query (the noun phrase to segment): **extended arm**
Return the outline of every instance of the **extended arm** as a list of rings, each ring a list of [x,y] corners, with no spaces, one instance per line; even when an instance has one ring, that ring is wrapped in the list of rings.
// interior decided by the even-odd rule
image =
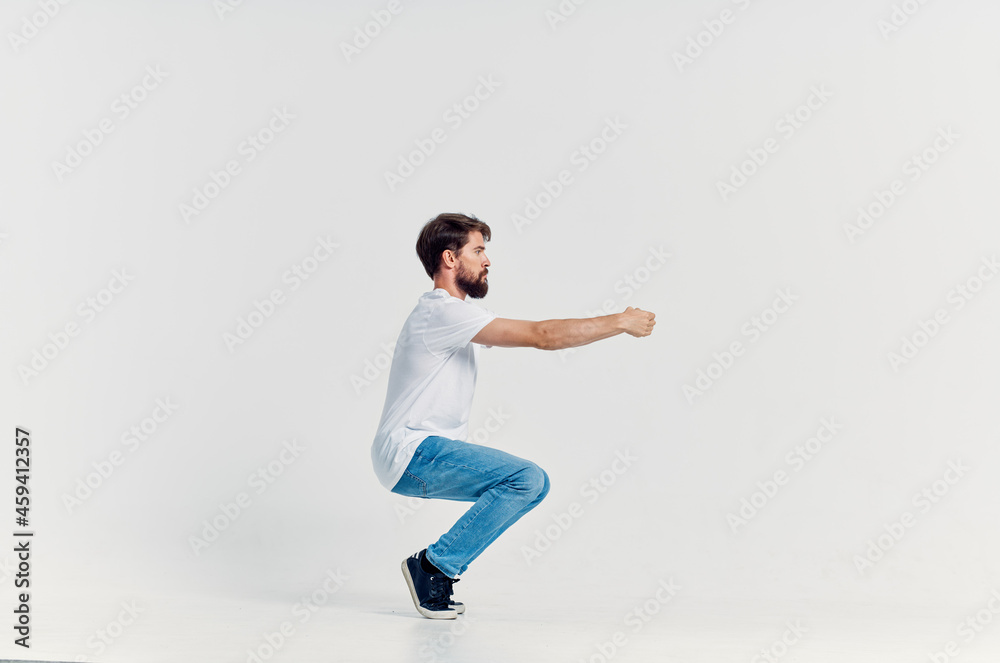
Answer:
[[[655,315],[649,312],[629,307],[625,312],[583,319],[556,319],[540,321],[531,321],[496,318],[479,331],[472,341],[484,345],[503,347],[531,347],[547,350],[557,350],[584,345],[625,332],[637,337],[648,336],[652,331]]]

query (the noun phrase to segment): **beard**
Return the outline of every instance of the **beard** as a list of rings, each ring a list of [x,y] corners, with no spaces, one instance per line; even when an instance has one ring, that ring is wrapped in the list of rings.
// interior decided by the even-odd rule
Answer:
[[[464,266],[460,263],[458,272],[455,278],[456,285],[474,299],[481,299],[488,293],[488,285],[485,272],[478,277],[471,272],[466,270]]]

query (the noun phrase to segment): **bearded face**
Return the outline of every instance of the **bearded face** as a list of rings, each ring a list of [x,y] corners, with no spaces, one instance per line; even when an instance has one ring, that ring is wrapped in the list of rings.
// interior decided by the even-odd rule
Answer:
[[[455,280],[456,285],[474,299],[481,299],[487,294],[489,285],[487,279],[488,270],[484,267],[481,272],[477,273],[466,268],[464,262],[460,261]]]

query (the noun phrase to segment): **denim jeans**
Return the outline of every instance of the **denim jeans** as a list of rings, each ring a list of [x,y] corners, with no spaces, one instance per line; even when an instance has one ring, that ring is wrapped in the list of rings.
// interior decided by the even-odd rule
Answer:
[[[390,491],[405,496],[475,502],[453,527],[427,548],[428,561],[450,577],[456,578],[503,532],[543,500],[549,490],[549,476],[535,463],[492,448],[438,436],[429,436],[420,443],[402,476]]]

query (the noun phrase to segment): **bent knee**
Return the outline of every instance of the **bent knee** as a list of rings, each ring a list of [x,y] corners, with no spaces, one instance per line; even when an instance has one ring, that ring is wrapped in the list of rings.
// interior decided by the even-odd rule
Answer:
[[[538,468],[542,475],[543,479],[543,483],[540,491],[537,497],[539,501],[543,499],[548,494],[550,487],[549,476],[544,470],[539,467]]]
[[[532,494],[538,502],[542,499],[549,493],[550,484],[548,475],[542,468],[535,464],[531,464],[522,469],[520,474],[524,483],[524,488],[525,492]]]

